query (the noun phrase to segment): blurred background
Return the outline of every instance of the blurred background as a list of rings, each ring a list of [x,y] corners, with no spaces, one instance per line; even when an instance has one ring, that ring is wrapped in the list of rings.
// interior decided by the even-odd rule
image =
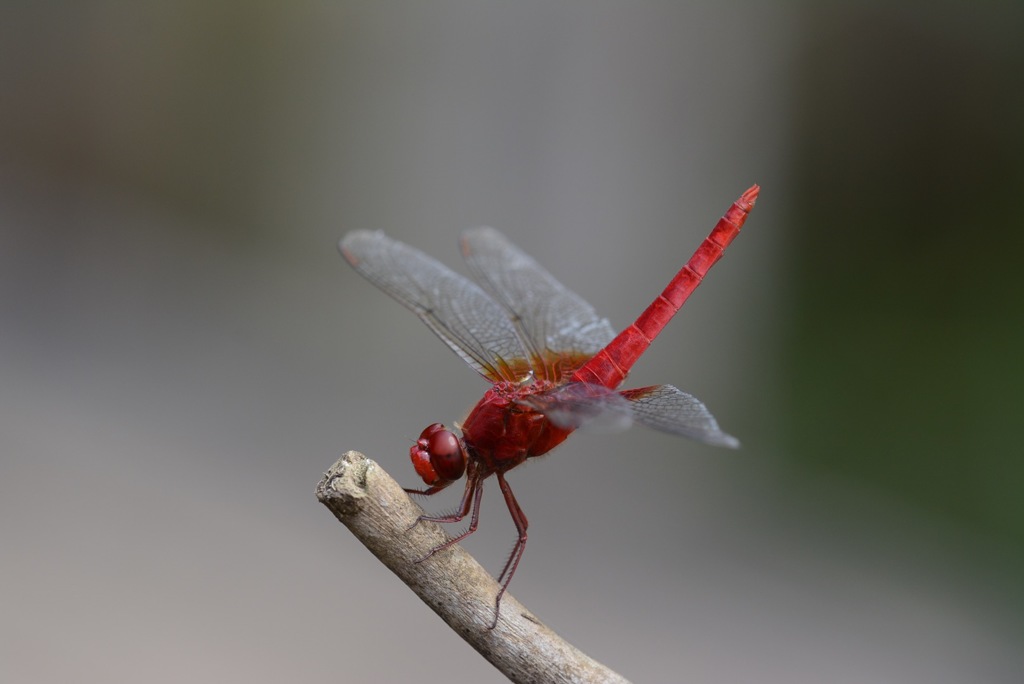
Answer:
[[[629,378],[631,387],[669,381],[702,398],[744,449],[724,452],[639,428],[620,435],[577,434],[553,454],[514,471],[509,478],[531,522],[530,545],[510,591],[576,646],[637,682],[1020,682],[1024,672],[1024,469],[1021,450],[1024,226],[1018,206],[1024,173],[1024,8],[1020,3],[494,2],[10,2],[0,10],[0,680],[14,682],[99,681],[502,681],[502,677],[453,634],[314,500],[320,475],[347,449],[365,452],[408,486],[417,483],[406,449],[427,423],[459,420],[487,386],[409,313],[360,278],[339,258],[334,244],[350,228],[379,228],[458,268],[457,232],[480,223],[497,226],[621,329],[658,293],[733,200],[755,181],[764,189],[744,233]],[[511,548],[515,530],[493,485],[469,550],[496,572]],[[455,504],[457,497],[422,502],[434,512]]]

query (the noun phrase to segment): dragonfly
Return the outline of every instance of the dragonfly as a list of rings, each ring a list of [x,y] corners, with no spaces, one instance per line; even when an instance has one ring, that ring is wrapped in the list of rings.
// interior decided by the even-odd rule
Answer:
[[[492,385],[463,421],[450,429],[438,422],[426,427],[409,451],[413,466],[427,487],[405,489],[409,493],[431,496],[466,476],[465,492],[453,514],[419,517],[417,522],[458,523],[469,517],[467,528],[430,551],[421,562],[465,539],[477,530],[485,480],[495,476],[519,536],[499,576],[492,629],[497,625],[502,599],[526,549],[528,521],[505,476],[508,471],[553,449],[578,428],[624,429],[634,423],[720,447],[738,448],[738,440],[722,431],[710,411],[695,397],[668,384],[618,390],[631,368],[698,286],[742,228],[759,195],[759,186],[753,185],[734,202],[665,289],[629,327],[619,333],[586,302],[551,276],[542,266],[491,227],[467,229],[460,236],[461,252],[472,276],[472,281],[418,250],[377,231],[351,231],[338,244],[343,257],[366,279],[417,314],[428,327]]]

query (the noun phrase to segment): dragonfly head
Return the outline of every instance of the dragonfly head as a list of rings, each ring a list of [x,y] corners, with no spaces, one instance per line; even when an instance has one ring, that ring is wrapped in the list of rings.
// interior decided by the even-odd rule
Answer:
[[[427,427],[421,434],[418,440],[410,449],[410,456],[416,471],[428,486],[432,486],[448,484],[462,477],[466,469],[467,459],[465,451],[459,438],[442,424],[436,423]]]

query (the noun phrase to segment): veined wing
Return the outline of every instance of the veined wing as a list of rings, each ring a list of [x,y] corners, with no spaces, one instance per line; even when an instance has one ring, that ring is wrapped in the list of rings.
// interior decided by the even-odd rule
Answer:
[[[557,426],[566,429],[586,428],[608,431],[623,430],[636,422],[661,431],[684,436],[712,445],[733,448],[740,446],[737,439],[721,431],[714,418],[701,401],[671,385],[660,385],[624,391],[616,391],[600,385],[578,382],[572,382],[546,391],[527,395],[515,401],[543,413]]]
[[[658,385],[623,391],[619,393],[631,403],[633,416],[637,422],[654,429],[691,438],[710,445],[734,448],[739,448],[739,440],[721,431],[714,417],[701,401],[671,385]]]
[[[572,371],[594,355],[614,338],[615,334],[607,319],[600,318],[589,304],[559,282],[532,258],[513,245],[497,230],[486,226],[464,231],[461,237],[462,252],[474,278],[492,298],[506,309],[538,377],[556,380]]]
[[[634,417],[631,403],[618,392],[596,384],[575,382],[555,387],[547,391],[525,395],[515,402],[542,412],[556,426],[567,429],[587,428],[605,432],[624,430],[632,424]]]
[[[491,381],[520,379],[529,372],[526,353],[505,309],[474,283],[413,247],[387,237],[380,231],[353,231],[344,237],[338,245],[342,255],[357,271],[375,285],[413,311],[454,351],[476,370]]]

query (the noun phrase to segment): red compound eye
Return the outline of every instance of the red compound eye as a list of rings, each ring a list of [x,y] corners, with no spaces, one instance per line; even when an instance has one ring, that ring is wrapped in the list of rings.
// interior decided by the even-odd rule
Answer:
[[[438,422],[427,427],[421,434],[415,445],[410,450],[410,456],[417,472],[427,485],[432,486],[457,480],[464,474],[466,466],[466,458],[458,437]]]
[[[437,473],[442,479],[451,481],[458,480],[464,474],[466,466],[466,460],[459,440],[451,431],[444,429],[435,432],[429,437],[427,447],[432,465]]]

